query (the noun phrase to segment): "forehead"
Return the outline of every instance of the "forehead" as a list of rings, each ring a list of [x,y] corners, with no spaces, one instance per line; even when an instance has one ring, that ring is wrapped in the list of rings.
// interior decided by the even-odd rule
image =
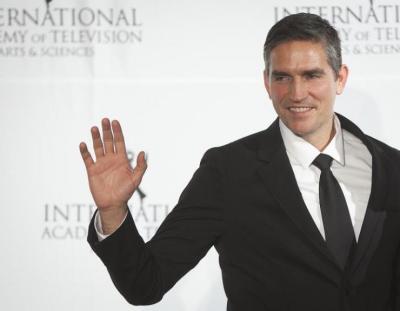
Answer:
[[[305,41],[288,41],[290,42],[285,42],[278,45],[271,51],[270,58],[270,70],[277,70],[282,71],[289,70],[306,70],[318,68],[323,69],[329,66],[324,44],[319,42]]]

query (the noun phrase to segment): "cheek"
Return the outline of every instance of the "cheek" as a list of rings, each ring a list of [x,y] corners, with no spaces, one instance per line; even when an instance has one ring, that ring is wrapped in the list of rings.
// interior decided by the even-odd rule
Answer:
[[[336,95],[336,85],[333,83],[326,83],[326,81],[317,81],[315,82],[310,84],[309,91],[310,89],[310,94],[311,94],[322,102],[328,102],[333,101]]]
[[[270,92],[270,96],[275,106],[276,105],[280,105],[283,100],[285,99],[286,95],[288,92],[288,87],[285,85],[274,85],[273,87],[272,85]]]

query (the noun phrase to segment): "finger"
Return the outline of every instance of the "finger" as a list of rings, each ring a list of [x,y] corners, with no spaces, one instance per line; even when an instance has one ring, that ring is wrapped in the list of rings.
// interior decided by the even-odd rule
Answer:
[[[86,144],[83,142],[81,142],[79,146],[80,152],[85,165],[86,169],[89,169],[94,163],[93,159],[90,153],[87,148]]]
[[[93,147],[96,157],[96,159],[98,159],[103,156],[104,156],[104,152],[103,143],[101,139],[100,133],[98,128],[96,127],[92,127],[91,130],[92,137],[93,143]]]
[[[102,121],[102,125],[103,137],[105,153],[114,153],[114,149],[113,134],[112,134],[110,122],[108,118],[104,118]]]
[[[136,163],[137,167],[138,167],[144,172],[147,168],[147,162],[146,155],[144,151],[140,151],[137,157]]]
[[[116,153],[126,154],[126,150],[125,143],[123,135],[122,129],[119,122],[117,120],[113,120],[112,123],[112,129],[114,134],[114,138],[115,148]]]
[[[138,155],[137,157],[135,169],[134,167],[133,172],[133,177],[136,181],[137,179],[137,185],[139,185],[144,174],[147,168],[147,163],[145,154],[142,150]]]

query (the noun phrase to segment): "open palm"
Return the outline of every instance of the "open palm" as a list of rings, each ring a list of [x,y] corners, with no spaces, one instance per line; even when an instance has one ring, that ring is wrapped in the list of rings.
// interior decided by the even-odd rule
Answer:
[[[103,141],[97,127],[92,127],[91,131],[93,142],[93,146],[96,157],[96,161],[94,161],[84,142],[80,143],[80,150],[88,175],[90,191],[99,210],[104,211],[108,209],[118,208],[125,205],[139,185],[147,167],[144,155],[144,152],[140,152],[137,158],[136,168],[132,168],[127,157],[126,152],[125,144],[121,127],[118,121],[114,120],[111,124],[109,120],[106,118],[102,120]]]

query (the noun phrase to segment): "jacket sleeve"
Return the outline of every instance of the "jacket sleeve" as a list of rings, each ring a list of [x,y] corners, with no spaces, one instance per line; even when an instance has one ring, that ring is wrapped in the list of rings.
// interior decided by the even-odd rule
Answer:
[[[391,177],[388,181],[389,188],[388,192],[392,194],[389,200],[391,204],[396,211],[396,213],[400,213],[400,194],[399,190],[400,180],[400,151],[393,148],[389,148],[392,152],[386,160],[391,163],[389,165],[391,169],[389,176]],[[393,302],[391,305],[393,311],[400,311],[400,245],[397,245],[397,249],[395,255],[393,263],[393,270],[394,272],[392,286],[392,293]]]
[[[201,260],[222,235],[223,231],[223,192],[221,167],[218,163],[219,152],[215,149],[210,149],[204,154],[199,167],[182,193],[177,204],[163,222],[152,239],[145,244],[138,232],[130,212],[121,227],[105,240],[99,243],[94,227],[94,216],[89,226],[88,241],[93,250],[100,258],[107,268],[113,282],[119,291],[130,304],[141,305],[153,304],[161,300],[164,294],[183,276]]]

